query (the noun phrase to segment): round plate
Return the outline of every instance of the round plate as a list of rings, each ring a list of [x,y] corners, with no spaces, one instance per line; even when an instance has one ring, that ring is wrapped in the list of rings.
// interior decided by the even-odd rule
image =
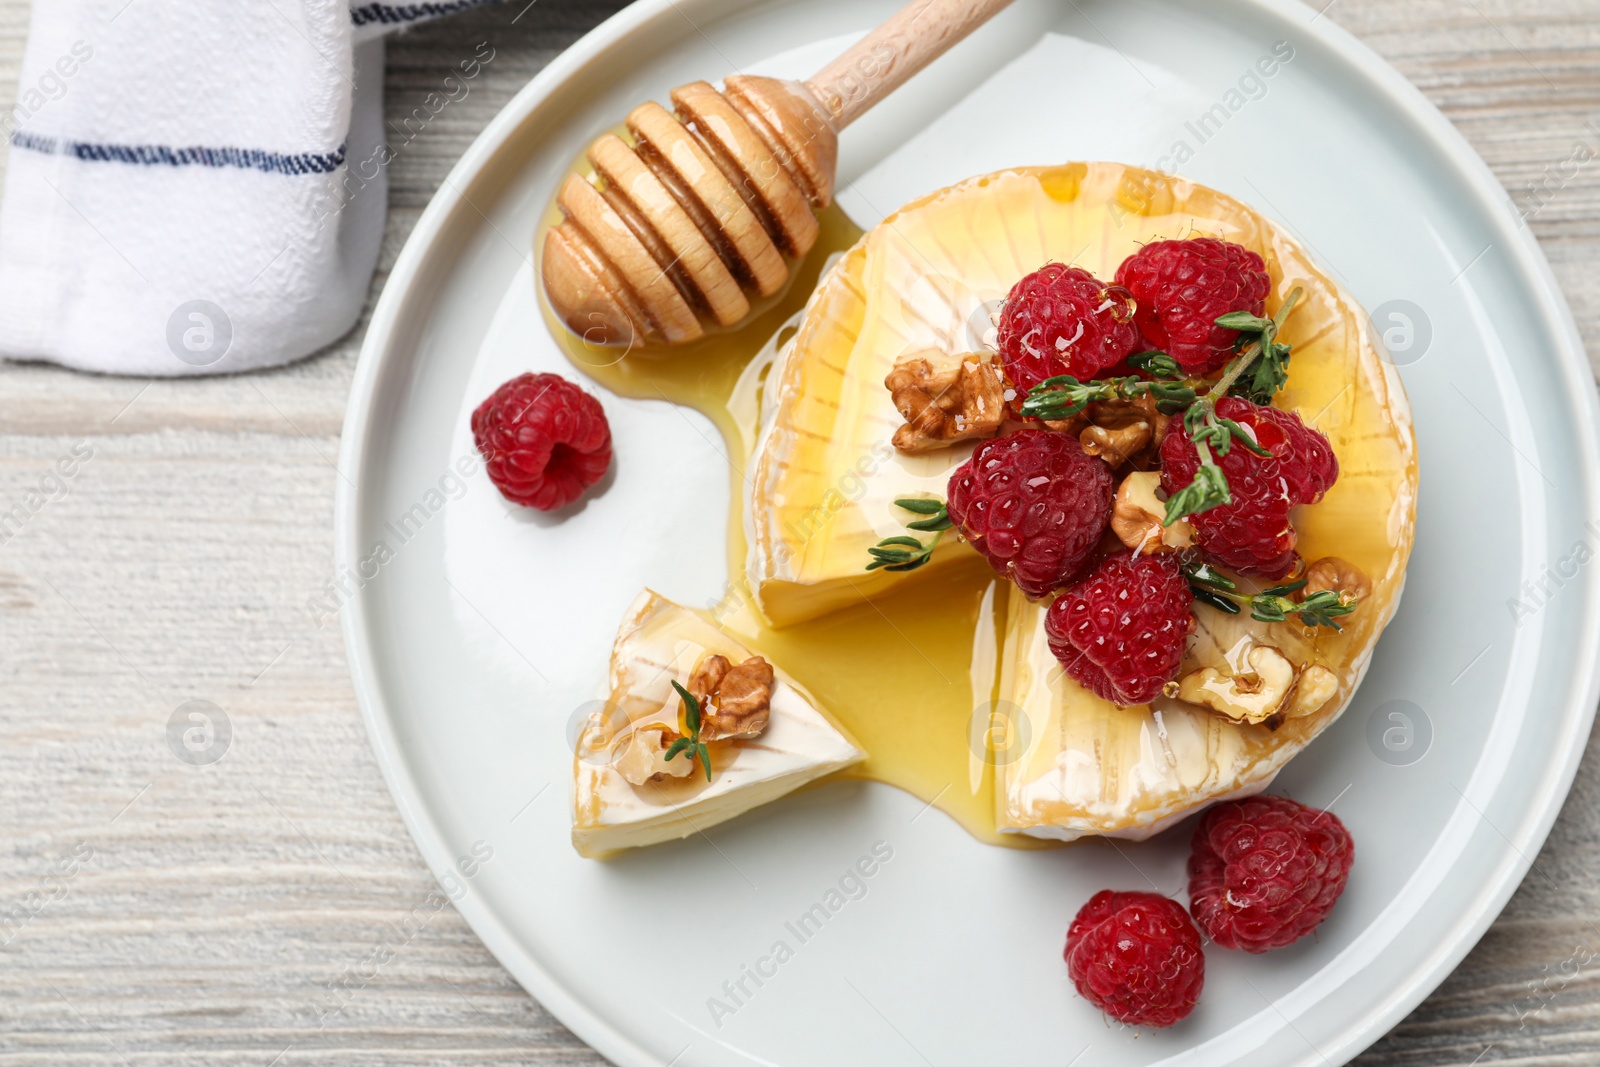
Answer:
[[[1348,891],[1315,939],[1260,957],[1213,950],[1201,1007],[1170,1032],[1120,1032],[1071,991],[1059,951],[1070,915],[1103,886],[1183,893],[1184,828],[1142,845],[1100,842],[1041,854],[985,847],[914,798],[878,784],[838,783],[791,797],[695,839],[603,862],[580,859],[568,844],[569,720],[599,685],[616,620],[644,584],[688,605],[716,603],[723,591],[728,462],[713,426],[694,411],[602,395],[617,439],[615,474],[578,509],[552,518],[507,507],[473,459],[468,414],[498,382],[530,368],[572,373],[545,330],[534,299],[531,234],[566,164],[632,106],[683,82],[732,70],[803,77],[892,10],[892,0],[799,0],[748,7],[737,0],[641,0],[558,58],[502,112],[456,166],[401,255],[369,329],[346,420],[337,548],[353,597],[342,615],[356,689],[379,761],[418,846],[479,936],[528,990],[603,1055],[623,1065],[1044,1062],[1318,1064],[1343,1062],[1378,1037],[1435,987],[1485,930],[1531,863],[1570,784],[1595,707],[1600,535],[1594,390],[1573,323],[1534,241],[1486,167],[1417,91],[1329,20],[1289,1],[1021,0],[843,136],[839,202],[863,226],[928,190],[1008,165],[1111,158],[1175,170],[1241,198],[1283,223],[1370,309],[1395,354],[1415,408],[1424,484],[1408,593],[1350,710],[1282,775],[1273,789],[1336,811],[1354,832],[1358,857]],[[820,903],[827,921],[802,928],[796,920]],[[870,879],[851,870],[877,850]]]

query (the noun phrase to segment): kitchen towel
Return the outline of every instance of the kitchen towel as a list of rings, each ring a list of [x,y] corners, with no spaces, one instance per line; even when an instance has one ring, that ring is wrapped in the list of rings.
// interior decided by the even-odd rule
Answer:
[[[171,376],[236,372],[291,362],[332,343],[357,323],[377,258],[386,214],[385,166],[391,156],[382,114],[384,33],[493,0],[398,4],[349,0],[34,0],[16,107],[0,119],[11,145],[0,215],[0,356],[115,374]],[[459,80],[477,76],[483,49],[452,74]]]

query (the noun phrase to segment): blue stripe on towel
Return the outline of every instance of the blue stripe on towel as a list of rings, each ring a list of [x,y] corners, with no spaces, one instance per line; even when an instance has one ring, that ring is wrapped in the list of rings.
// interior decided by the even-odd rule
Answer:
[[[502,0],[439,0],[439,2],[429,2],[405,4],[394,4],[378,2],[362,3],[351,7],[351,15],[354,25],[358,27],[374,24],[395,25],[441,16],[492,3],[498,3]]]
[[[137,145],[77,142],[15,130],[10,139],[12,146],[42,153],[69,155],[89,162],[114,162],[151,166],[194,166],[249,169],[288,175],[331,173],[346,162],[347,149],[343,144],[332,153],[304,153],[290,154],[232,147]]]

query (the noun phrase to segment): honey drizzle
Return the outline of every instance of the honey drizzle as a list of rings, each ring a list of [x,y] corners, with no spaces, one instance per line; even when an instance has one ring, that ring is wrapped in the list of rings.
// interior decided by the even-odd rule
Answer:
[[[753,450],[759,416],[759,354],[774,351],[809,298],[830,258],[854,245],[864,233],[835,204],[819,213],[820,233],[815,247],[795,266],[787,289],[757,307],[745,326],[672,349],[604,348],[587,344],[558,321],[540,294],[546,324],[575,368],[619,396],[664,400],[696,409],[718,426],[730,460],[730,504],[727,537],[729,579],[724,600],[698,613],[768,656],[809,690],[870,755],[864,763],[832,777],[868,778],[895,786],[946,813],[981,842],[1020,848],[1046,848],[1060,844],[995,830],[992,759],[986,758],[990,703],[997,698],[998,673],[994,659],[1003,632],[1004,590],[995,591],[995,578],[978,558],[854,607],[780,629],[770,627],[753,604],[745,575],[746,465]],[[546,227],[561,218],[558,210],[545,220]],[[534,247],[543,246],[542,228]]]

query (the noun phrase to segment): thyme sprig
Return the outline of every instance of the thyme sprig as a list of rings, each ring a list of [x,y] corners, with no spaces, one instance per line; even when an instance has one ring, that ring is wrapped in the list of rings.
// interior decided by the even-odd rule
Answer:
[[[1171,526],[1187,516],[1232,503],[1231,489],[1217,459],[1226,456],[1236,441],[1257,455],[1271,457],[1244,426],[1217,413],[1216,402],[1227,395],[1243,396],[1259,404],[1269,404],[1286,380],[1290,347],[1277,341],[1277,334],[1303,293],[1298,286],[1291,291],[1275,315],[1267,319],[1244,311],[1218,316],[1217,325],[1238,331],[1237,353],[1214,383],[1189,376],[1168,353],[1153,350],[1132,354],[1126,362],[1149,377],[1123,376],[1081,381],[1073,375],[1052,376],[1031,388],[1019,409],[1022,415],[1052,422],[1072,419],[1093,403],[1152,397],[1161,413],[1180,417],[1200,460],[1192,482],[1169,496],[1162,525]],[[927,563],[951,524],[944,502],[934,498],[899,498],[895,504],[923,518],[906,523],[908,530],[934,533],[929,542],[908,534],[886,538],[868,550],[871,557],[866,570],[911,571]],[[1300,604],[1262,594],[1251,610],[1272,613],[1277,599],[1293,606],[1279,611],[1280,620],[1288,613],[1329,619],[1348,612],[1317,594]],[[1222,604],[1231,602],[1220,594],[1213,598]]]
[[[1033,387],[1020,408],[1023,415],[1049,421],[1070,419],[1085,410],[1090,403],[1132,399],[1147,394],[1156,398],[1158,409],[1167,415],[1182,410],[1196,400],[1197,392],[1175,360],[1164,352],[1146,351],[1129,357],[1128,363],[1152,376],[1151,381],[1131,376],[1099,379],[1083,382],[1071,375],[1052,376]]]
[[[1276,340],[1279,331],[1300,290],[1296,288],[1275,317],[1264,318],[1245,312],[1234,312],[1218,317],[1216,325],[1240,331],[1238,345],[1241,351],[1253,344],[1260,358],[1253,360],[1248,377],[1241,375],[1231,386],[1232,394],[1267,406],[1286,382],[1292,347]]]
[[[707,745],[700,741],[702,713],[698,700],[676,680],[672,680],[672,684],[684,703],[686,734],[671,743],[663,760],[669,762],[679,754],[687,751],[689,760],[699,759],[708,781],[712,781],[712,772]]]
[[[904,535],[887,538],[867,550],[872,558],[865,568],[869,571],[881,568],[893,572],[911,571],[928,562],[946,531],[953,525],[944,501],[929,497],[905,497],[893,501],[898,507],[922,517],[905,523],[908,529],[923,532],[931,532],[935,535],[925,544],[920,538]]]
[[[1278,382],[1260,403],[1269,403],[1286,373],[1287,347],[1278,345],[1275,336],[1303,293],[1297,286],[1270,320],[1248,315],[1256,338],[1246,343],[1218,380],[1183,412],[1184,425],[1197,451],[1200,464],[1191,483],[1169,496],[1163,524],[1169,526],[1188,516],[1233,502],[1225,474],[1216,463],[1216,458],[1226,456],[1234,440],[1241,441],[1251,452],[1270,457],[1239,423],[1216,415],[1216,402],[1229,394],[1265,352],[1273,353],[1265,362],[1274,364],[1265,377]],[[1238,328],[1240,312],[1219,317],[1218,324]],[[1260,371],[1251,378],[1253,388]]]
[[[1092,403],[1119,400],[1129,400],[1148,394],[1155,397],[1159,409],[1168,414],[1181,410],[1195,401],[1197,394],[1193,387],[1179,382],[1149,381],[1129,376],[1081,382],[1071,375],[1061,375],[1046,379],[1033,388],[1020,408],[1023,415],[1053,421],[1069,419],[1081,413]]]
[[[1239,593],[1235,582],[1207,563],[1194,560],[1184,563],[1184,570],[1196,599],[1228,614],[1238,615],[1248,606],[1252,618],[1264,622],[1282,622],[1296,616],[1304,625],[1327,627],[1339,632],[1342,628],[1334,619],[1353,613],[1358,606],[1358,598],[1348,592],[1337,590],[1319,590],[1297,602],[1291,595],[1300,591],[1308,584],[1305,578],[1274,586],[1254,594]]]
[[[1023,415],[1051,421],[1071,419],[1093,403],[1153,396],[1161,413],[1181,416],[1201,461],[1192,482],[1169,498],[1163,524],[1171,525],[1192,514],[1233,502],[1226,477],[1215,459],[1226,455],[1235,441],[1259,455],[1270,456],[1239,423],[1216,414],[1216,401],[1227,395],[1241,395],[1259,404],[1269,404],[1286,380],[1290,348],[1275,338],[1303,292],[1296,286],[1273,317],[1265,318],[1243,311],[1219,316],[1217,325],[1239,331],[1238,352],[1218,380],[1206,387],[1203,380],[1186,377],[1182,367],[1168,354],[1153,350],[1129,356],[1129,364],[1149,375],[1148,379],[1130,376],[1082,381],[1071,375],[1053,376],[1032,388],[1020,408]]]

